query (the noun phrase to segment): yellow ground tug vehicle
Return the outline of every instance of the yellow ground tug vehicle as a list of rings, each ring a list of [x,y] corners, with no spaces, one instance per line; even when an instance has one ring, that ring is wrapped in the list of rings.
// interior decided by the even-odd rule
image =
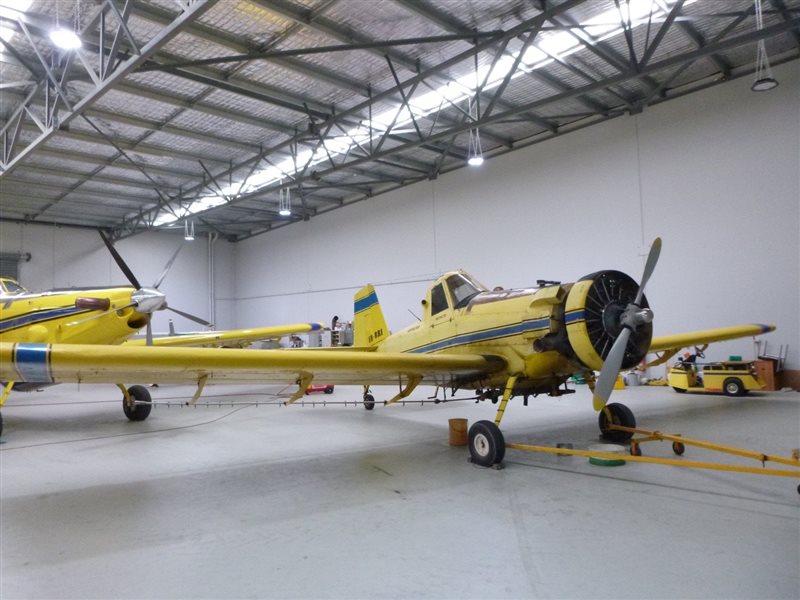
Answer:
[[[676,392],[698,392],[723,393],[730,396],[742,396],[752,390],[759,390],[764,389],[765,385],[757,376],[754,363],[746,361],[728,361],[705,363],[699,363],[680,361],[670,368],[668,379],[668,383]]]

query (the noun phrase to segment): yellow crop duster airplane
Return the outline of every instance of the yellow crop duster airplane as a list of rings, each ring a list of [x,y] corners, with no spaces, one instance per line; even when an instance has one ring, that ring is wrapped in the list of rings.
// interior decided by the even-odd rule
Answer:
[[[167,309],[206,326],[211,324],[195,316],[167,306],[166,297],[158,289],[175,260],[181,247],[172,256],[159,278],[151,288],[143,287],[108,239],[100,232],[104,242],[133,287],[110,287],[46,291],[41,293],[31,293],[11,278],[0,278],[0,344],[13,343],[18,355],[33,351],[44,343],[59,345],[86,344],[96,345],[103,351],[116,344],[151,346],[216,346],[243,345],[255,340],[262,340],[321,329],[321,323],[309,323],[249,329],[205,332],[194,334],[153,338],[150,323],[153,311]],[[0,381],[6,382],[0,400],[1,407],[12,389],[23,391],[35,389],[54,383],[37,371],[38,367],[21,361],[18,365],[20,370],[9,373],[3,367]],[[137,421],[146,419],[152,407],[150,395],[146,387],[135,385],[128,388],[119,384],[123,392],[123,409],[128,419]],[[146,326],[147,338],[142,340],[127,339]],[[0,415],[0,433],[2,433],[2,415]]]
[[[422,320],[390,336],[373,286],[367,285],[356,294],[354,305],[355,346],[351,348],[249,351],[207,348],[111,347],[60,344],[0,343],[0,380],[44,382],[113,382],[142,378],[153,382],[196,383],[195,401],[207,383],[297,383],[297,389],[286,403],[300,399],[315,377],[327,383],[365,385],[364,406],[369,410],[376,404],[368,386],[392,383],[399,388],[387,405],[405,398],[420,384],[479,391],[479,397],[500,402],[494,421],[482,420],[471,425],[468,445],[474,463],[488,467],[502,461],[506,447],[499,427],[507,402],[514,396],[569,393],[564,384],[570,375],[582,373],[592,385],[601,430],[608,439],[624,441],[631,435],[609,428],[609,424],[636,425],[631,410],[619,403],[606,404],[619,371],[639,364],[649,351],[663,353],[653,364],[663,363],[685,346],[757,335],[774,330],[773,325],[743,325],[661,337],[652,337],[652,313],[643,292],[658,259],[662,242],[657,238],[650,250],[640,285],[620,271],[598,271],[574,283],[542,282],[536,289],[490,290],[462,271],[448,272],[434,282],[423,301]],[[601,370],[596,381],[593,371]]]

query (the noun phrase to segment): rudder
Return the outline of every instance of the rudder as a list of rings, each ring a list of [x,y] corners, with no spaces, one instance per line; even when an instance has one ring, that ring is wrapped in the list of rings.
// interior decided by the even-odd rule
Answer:
[[[371,347],[377,345],[389,336],[389,332],[373,285],[369,284],[356,293],[354,300],[354,346]]]

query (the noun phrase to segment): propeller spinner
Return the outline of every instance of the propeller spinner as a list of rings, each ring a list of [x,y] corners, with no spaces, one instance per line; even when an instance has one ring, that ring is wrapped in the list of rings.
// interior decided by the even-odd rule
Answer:
[[[167,309],[208,328],[212,324],[201,318],[168,306],[166,302],[166,296],[158,289],[174,263],[184,244],[179,245],[167,263],[152,288],[146,288],[142,286],[120,254],[102,230],[98,230],[99,234],[121,271],[136,290],[131,297],[132,301],[131,305],[136,307],[138,312],[152,316],[153,311]],[[151,318],[147,318],[146,335],[147,345],[153,345]]]
[[[639,287],[634,300],[625,307],[618,315],[618,321],[619,333],[605,359],[594,389],[593,404],[595,410],[600,411],[607,403],[620,370],[621,369],[631,335],[642,325],[651,323],[653,319],[653,313],[649,308],[640,306],[644,293],[644,289],[657,264],[661,249],[661,238],[656,238],[652,243]]]

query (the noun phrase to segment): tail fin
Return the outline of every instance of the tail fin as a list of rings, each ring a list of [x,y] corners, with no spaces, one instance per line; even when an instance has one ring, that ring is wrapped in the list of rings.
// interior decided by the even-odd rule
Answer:
[[[356,293],[354,300],[354,346],[371,347],[377,345],[388,337],[389,333],[374,287],[370,283]]]

